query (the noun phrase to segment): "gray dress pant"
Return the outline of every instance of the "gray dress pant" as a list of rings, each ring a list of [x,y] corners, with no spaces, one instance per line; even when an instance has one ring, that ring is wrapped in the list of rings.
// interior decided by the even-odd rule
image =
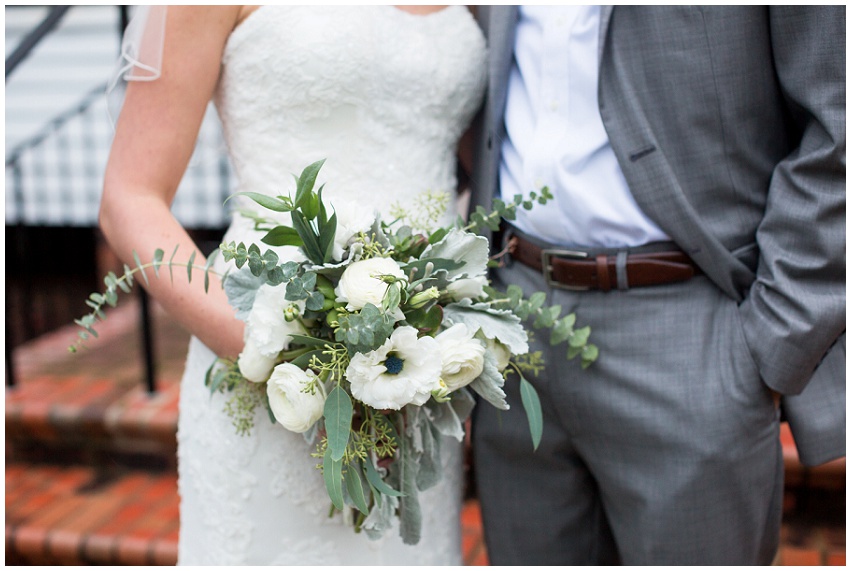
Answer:
[[[608,292],[548,290],[540,273],[516,262],[495,272],[495,285],[518,284],[527,296],[536,291],[548,291],[548,303],[577,313],[577,327],[591,325],[591,341],[601,349],[598,361],[584,371],[577,360],[566,361],[566,345],[550,348],[547,331],[537,331],[531,348],[544,351],[548,368],[540,376],[529,378],[541,396],[544,418],[543,440],[534,453],[515,378],[505,382],[511,410],[498,411],[483,401],[474,411],[473,442],[476,475],[490,563],[497,565],[578,564],[689,565],[770,564],[778,547],[783,487],[783,466],[779,435],[779,414],[745,343],[737,305],[702,275],[681,283]]]

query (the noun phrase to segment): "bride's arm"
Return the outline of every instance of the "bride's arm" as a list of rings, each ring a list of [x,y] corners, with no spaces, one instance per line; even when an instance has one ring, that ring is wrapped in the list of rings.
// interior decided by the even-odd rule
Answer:
[[[151,82],[129,82],[106,170],[100,213],[100,225],[109,243],[118,256],[132,266],[134,250],[144,262],[150,261],[156,248],[165,249],[167,258],[179,243],[179,249],[174,260],[186,262],[196,247],[186,232],[170,212],[170,206],[190,158],[204,114],[218,79],[224,45],[238,18],[239,7],[173,7],[168,8],[161,78]],[[149,269],[149,291],[170,314],[220,356],[235,358],[243,347],[243,324],[235,318],[218,280],[211,280],[209,292],[205,294],[202,277],[188,283],[185,272],[175,272],[174,284],[163,271],[159,280]],[[200,252],[195,259],[195,264],[205,264]]]

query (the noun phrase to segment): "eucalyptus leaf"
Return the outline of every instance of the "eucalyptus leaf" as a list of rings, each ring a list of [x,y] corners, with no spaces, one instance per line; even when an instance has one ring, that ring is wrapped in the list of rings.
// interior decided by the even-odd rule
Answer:
[[[344,509],[342,473],[342,459],[335,460],[331,456],[331,450],[329,447],[324,454],[323,463],[323,474],[327,492],[333,504],[337,509],[342,511]]]
[[[188,280],[191,284],[193,266],[197,251],[193,251],[188,261],[187,266],[187,274]]]
[[[324,414],[326,430],[328,441],[328,448],[331,452],[331,458],[336,461],[342,459],[349,441],[353,412],[352,402],[346,391],[337,385],[329,394],[324,405]]]
[[[543,421],[541,404],[540,399],[533,385],[522,376],[520,378],[520,389],[521,399],[529,424],[534,448],[536,451],[542,438],[543,426]]]
[[[377,491],[386,496],[399,497],[403,495],[402,493],[394,489],[386,483],[378,473],[371,460],[367,459],[364,464],[365,468],[366,477],[368,481]]]
[[[149,285],[148,277],[142,267],[142,263],[137,253],[134,249],[133,254],[134,261],[146,285]]]
[[[355,507],[365,515],[368,515],[369,511],[366,494],[364,492],[362,479],[360,476],[360,470],[358,461],[349,464],[344,475],[344,479],[349,497],[352,499]]]

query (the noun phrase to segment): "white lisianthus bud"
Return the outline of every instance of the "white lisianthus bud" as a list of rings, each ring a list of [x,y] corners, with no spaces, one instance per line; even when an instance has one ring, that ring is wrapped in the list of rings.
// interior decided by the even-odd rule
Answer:
[[[412,308],[417,309],[422,307],[432,300],[440,298],[440,293],[437,287],[432,286],[423,291],[417,293],[412,296],[408,304]]]
[[[316,382],[316,389],[313,394],[304,391],[305,387],[316,377],[312,371],[305,371],[291,363],[284,363],[275,367],[267,384],[267,393],[270,407],[277,421],[287,429],[294,432],[302,433],[308,430],[322,417],[326,398],[321,382]]]
[[[257,383],[262,383],[267,381],[275,363],[275,359],[264,355],[258,348],[250,337],[246,336],[244,349],[239,355],[237,363],[241,374],[248,380]]]
[[[462,299],[469,298],[475,300],[481,297],[484,293],[483,288],[488,282],[485,276],[470,278],[463,278],[453,281],[447,286],[447,290],[454,300],[458,301]]]
[[[368,303],[380,307],[389,284],[381,276],[390,275],[396,278],[404,278],[404,272],[393,259],[377,257],[352,263],[346,267],[335,290],[338,301],[346,302],[348,311],[361,310]]]
[[[464,323],[458,323],[434,337],[440,348],[442,363],[442,373],[441,377],[450,393],[469,384],[481,375],[484,365],[485,346],[482,342],[474,338]]]

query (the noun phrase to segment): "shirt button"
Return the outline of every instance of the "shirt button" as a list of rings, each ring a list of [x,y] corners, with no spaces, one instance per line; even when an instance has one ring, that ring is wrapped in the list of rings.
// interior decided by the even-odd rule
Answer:
[[[556,111],[558,108],[558,101],[556,100],[552,100],[550,104],[550,107],[552,111]]]

